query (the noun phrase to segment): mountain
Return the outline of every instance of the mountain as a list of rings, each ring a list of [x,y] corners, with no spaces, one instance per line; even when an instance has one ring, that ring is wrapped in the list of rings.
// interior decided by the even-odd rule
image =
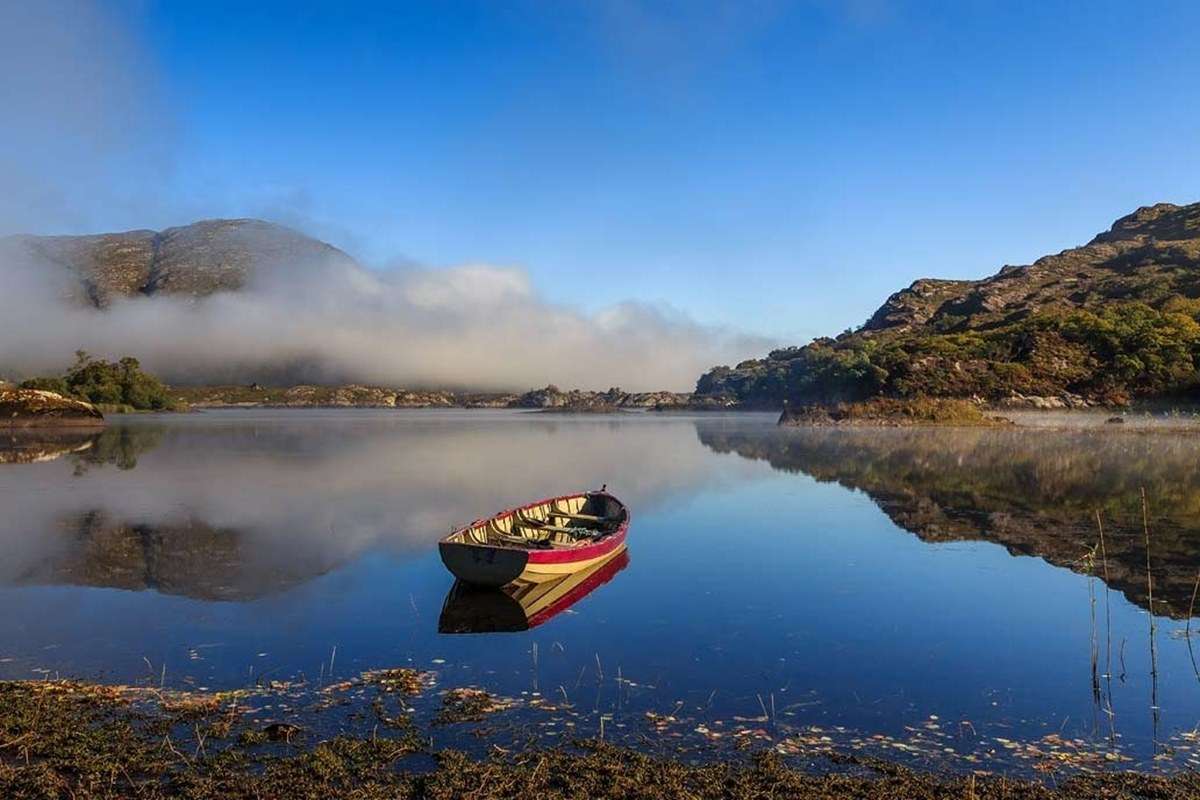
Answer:
[[[0,248],[26,256],[51,269],[62,269],[72,277],[75,300],[100,308],[107,307],[115,298],[142,295],[178,295],[195,297],[240,289],[256,269],[329,259],[353,261],[346,253],[332,246],[285,227],[256,219],[213,219],[161,231],[141,230],[96,235],[62,236],[17,235],[0,240]]]
[[[804,404],[863,400],[872,396],[977,398],[994,402],[1039,397],[1066,397],[1074,402],[1121,405],[1134,399],[1163,396],[1196,398],[1200,375],[1200,203],[1182,206],[1163,203],[1137,209],[1085,244],[1022,266],[1005,266],[997,274],[979,281],[923,279],[892,295],[859,329],[799,347],[784,348],[731,367],[715,367],[697,381],[697,400],[744,407],[777,408],[787,403]]]

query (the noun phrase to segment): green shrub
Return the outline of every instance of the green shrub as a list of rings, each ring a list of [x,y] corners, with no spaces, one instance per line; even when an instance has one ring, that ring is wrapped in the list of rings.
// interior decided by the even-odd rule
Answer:
[[[118,407],[126,406],[136,410],[160,410],[170,408],[172,404],[164,384],[155,377],[142,371],[138,359],[127,356],[115,362],[94,359],[84,351],[77,351],[75,364],[61,377],[38,377],[24,381],[20,387],[48,390],[101,405]]]

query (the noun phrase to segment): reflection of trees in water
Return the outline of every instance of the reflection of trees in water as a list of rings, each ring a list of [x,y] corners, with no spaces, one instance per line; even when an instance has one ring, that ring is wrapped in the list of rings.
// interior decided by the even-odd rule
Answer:
[[[139,455],[158,446],[163,438],[163,429],[155,427],[120,427],[106,429],[97,435],[90,448],[75,454],[76,464],[76,475],[84,472],[90,467],[111,464],[122,470],[135,469]]]
[[[33,428],[17,430],[0,435],[0,464],[18,464],[50,461],[66,456],[73,457],[77,475],[86,472],[89,467],[110,464],[125,470],[136,468],[138,455],[155,447],[160,443],[163,433],[161,428],[135,428],[117,427],[102,430]]]
[[[702,422],[696,426],[701,443],[716,451],[768,462],[776,470],[799,473],[865,492],[895,523],[927,541],[983,540],[1000,544],[1015,555],[1033,555],[1078,572],[1087,572],[1085,555],[1099,540],[1094,516],[1097,509],[1105,520],[1109,583],[1137,605],[1147,608],[1146,552],[1141,519],[1140,489],[1145,488],[1150,511],[1152,564],[1154,576],[1154,612],[1181,618],[1187,613],[1200,559],[1200,437],[1114,433],[923,429],[781,429],[749,432]]]

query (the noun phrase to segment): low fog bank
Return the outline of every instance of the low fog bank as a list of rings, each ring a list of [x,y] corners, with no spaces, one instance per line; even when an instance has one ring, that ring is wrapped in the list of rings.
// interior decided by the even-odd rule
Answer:
[[[77,277],[61,265],[44,262],[11,245],[0,250],[0,371],[11,377],[60,372],[78,348],[103,357],[136,356],[149,369],[172,383],[330,383],[359,382],[394,386],[510,390],[553,384],[601,390],[615,385],[632,391],[693,389],[696,377],[715,364],[735,362],[768,349],[770,342],[695,322],[677,311],[638,302],[621,303],[592,314],[541,298],[524,270],[479,264],[440,269],[409,267],[373,271],[342,258],[282,263],[255,271],[243,289],[196,299],[161,294],[116,299],[107,310],[94,310],[69,299],[79,293]]]
[[[81,278],[59,263],[35,263],[0,240],[0,379],[61,372],[79,348],[107,358],[132,355],[170,382],[372,383],[415,388],[524,389],[552,382],[568,387],[688,390],[705,369],[763,352],[769,343],[698,323],[670,309],[631,301],[592,314],[540,297],[524,270],[483,265],[438,269],[372,270],[340,258],[321,264],[284,263],[254,274],[244,290],[217,294],[198,301],[160,295],[115,300],[103,313],[69,301],[80,294]],[[90,0],[50,0],[46,2],[0,4],[0,104],[6,112],[0,135],[0,234],[159,226],[165,221],[249,210],[222,198],[180,194],[172,182],[171,164],[186,162],[187,152],[177,152],[175,108],[158,84],[159,68],[142,39],[135,14]],[[587,307],[588,284],[580,283],[580,305]]]

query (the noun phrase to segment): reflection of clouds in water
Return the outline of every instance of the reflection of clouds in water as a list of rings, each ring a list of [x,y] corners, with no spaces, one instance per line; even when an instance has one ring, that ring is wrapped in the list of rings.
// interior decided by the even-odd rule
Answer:
[[[241,570],[251,573],[285,570],[318,574],[370,548],[425,552],[452,527],[517,503],[605,483],[638,513],[654,509],[676,492],[690,491],[756,468],[731,461],[715,470],[713,454],[698,443],[692,422],[685,419],[631,415],[618,419],[566,419],[510,412],[420,411],[287,411],[283,412],[223,412],[170,419],[136,419],[120,423],[132,431],[161,431],[161,441],[138,455],[135,469],[121,470],[110,464],[79,471],[71,457],[47,463],[5,467],[0,473],[0,502],[17,510],[0,518],[0,544],[5,552],[0,581],[46,574],[46,564],[79,557],[84,517],[101,511],[105,525],[140,528],[122,541],[121,547],[145,546],[146,535],[162,542],[165,530],[183,538],[166,557],[200,538],[196,528],[234,532]]]

